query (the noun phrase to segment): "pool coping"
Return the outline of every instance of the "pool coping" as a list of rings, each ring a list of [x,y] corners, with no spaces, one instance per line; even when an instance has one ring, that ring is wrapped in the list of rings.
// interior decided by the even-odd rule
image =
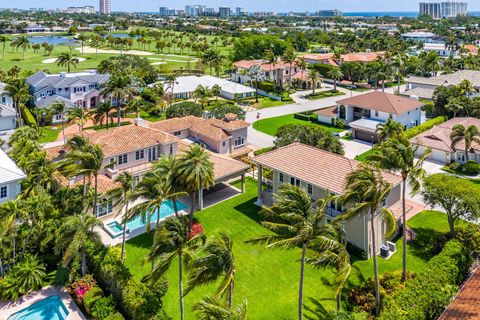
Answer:
[[[48,286],[41,289],[21,297],[16,301],[8,300],[0,303],[0,320],[7,320],[12,315],[46,298],[57,295],[59,296],[68,312],[67,320],[86,320],[86,318],[68,293],[64,287]]]

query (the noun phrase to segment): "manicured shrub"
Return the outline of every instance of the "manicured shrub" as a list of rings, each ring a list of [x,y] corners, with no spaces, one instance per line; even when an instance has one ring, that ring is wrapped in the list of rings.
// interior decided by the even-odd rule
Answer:
[[[310,121],[311,118],[310,115],[302,113],[295,113],[294,115],[294,119],[302,120],[306,121]]]
[[[470,160],[464,164],[461,169],[462,172],[469,175],[474,175],[480,172],[480,164],[475,161],[471,160]]]
[[[344,129],[346,127],[346,123],[345,120],[341,119],[336,119],[335,121],[335,125],[337,128]]]
[[[221,104],[212,108],[208,111],[208,118],[224,119],[225,115],[229,113],[233,113],[236,114],[238,119],[244,120],[246,114],[245,110],[238,106],[229,104]]]
[[[405,131],[405,136],[408,140],[409,139],[422,133],[434,127],[435,126],[440,124],[448,120],[449,119],[445,116],[438,116],[438,117],[431,119],[420,125],[415,127],[413,127]]]
[[[104,292],[103,291],[99,286],[95,285],[92,287],[84,294],[83,299],[83,304],[88,313],[92,313],[92,308],[96,301],[104,296]]]
[[[92,275],[88,274],[76,281],[70,286],[69,291],[70,293],[74,294],[78,301],[82,302],[85,294],[94,286],[96,285],[96,282]]]
[[[401,290],[398,294],[387,295],[383,302],[383,309],[379,319],[389,320],[398,319],[427,320],[437,319],[446,306],[450,303],[451,299],[458,290],[458,286],[466,277],[472,261],[472,257],[469,250],[460,242],[456,240],[452,240],[447,242],[440,254],[432,258],[427,264],[424,271],[411,280],[407,281],[405,289]]]
[[[200,223],[196,222],[192,224],[192,226],[191,230],[189,234],[189,239],[190,239],[202,233],[203,233],[204,230],[202,225]]]
[[[92,316],[94,316],[96,320],[102,320],[106,318],[110,315],[116,312],[114,305],[112,296],[111,295],[107,297],[102,297],[96,300],[92,308],[92,313],[91,311]]]
[[[268,152],[274,149],[273,147],[264,147],[266,148],[259,149],[254,151],[254,155],[257,156]]]
[[[201,105],[193,102],[187,101],[183,102],[182,102],[171,105],[166,111],[166,116],[168,119],[177,117],[194,116],[201,117],[203,113],[203,111]]]
[[[20,110],[22,118],[25,122],[25,124],[29,126],[36,127],[37,125],[36,121],[34,117],[29,109],[23,105],[20,105]]]
[[[111,314],[105,318],[103,319],[106,320],[123,320],[125,319],[120,313],[116,312]]]
[[[259,89],[268,92],[273,92],[275,87],[275,84],[272,82],[271,82],[264,81],[259,83]]]

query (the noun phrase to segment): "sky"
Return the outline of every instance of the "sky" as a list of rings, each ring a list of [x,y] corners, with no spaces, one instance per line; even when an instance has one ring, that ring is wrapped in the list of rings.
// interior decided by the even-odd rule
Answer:
[[[404,0],[400,1],[382,0],[277,0],[112,0],[112,11],[158,11],[158,7],[163,6],[179,9],[183,8],[187,4],[203,4],[214,7],[223,6],[228,6],[233,8],[238,6],[244,8],[248,11],[265,11],[286,12],[291,11],[302,12],[307,11],[312,12],[323,9],[337,9],[347,12],[365,12],[374,11],[378,12],[385,11],[418,11],[418,0]],[[19,0],[12,2],[5,0],[0,0],[0,8],[5,7],[13,7],[25,9],[36,7],[43,7],[49,9],[60,8],[64,8],[68,6],[79,6],[90,5],[94,6],[98,9],[98,0]],[[469,4],[469,11],[475,11],[480,10],[480,5],[479,1],[467,1]]]

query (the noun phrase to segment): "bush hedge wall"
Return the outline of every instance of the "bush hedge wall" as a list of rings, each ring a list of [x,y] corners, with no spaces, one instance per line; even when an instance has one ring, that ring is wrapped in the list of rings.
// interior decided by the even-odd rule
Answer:
[[[433,118],[420,125],[406,130],[405,132],[405,136],[408,140],[409,139],[422,133],[432,128],[436,125],[438,125],[444,122],[448,119],[446,116],[439,116],[435,118]]]

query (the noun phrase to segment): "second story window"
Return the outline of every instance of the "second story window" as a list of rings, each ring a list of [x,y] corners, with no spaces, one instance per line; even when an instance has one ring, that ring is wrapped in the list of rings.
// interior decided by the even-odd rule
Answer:
[[[169,154],[172,155],[173,155],[174,151],[174,149],[173,144],[170,144],[169,147]]]
[[[8,187],[6,186],[1,186],[0,189],[0,199],[2,199],[7,198],[8,194]]]
[[[181,131],[175,131],[174,134],[174,136],[180,136],[181,135]]]
[[[236,147],[243,146],[245,142],[243,137],[239,136],[238,138],[234,140],[234,146]]]
[[[143,149],[141,150],[137,150],[136,153],[136,157],[135,155],[136,160],[139,160],[144,159],[144,151]]]
[[[308,184],[307,187],[307,192],[309,195],[313,195],[313,186],[310,184]]]
[[[284,182],[284,174],[283,173],[279,173],[279,182]]]
[[[121,154],[123,155],[119,155],[117,159],[117,164],[120,165],[124,164],[128,162],[128,155],[126,154]]]

